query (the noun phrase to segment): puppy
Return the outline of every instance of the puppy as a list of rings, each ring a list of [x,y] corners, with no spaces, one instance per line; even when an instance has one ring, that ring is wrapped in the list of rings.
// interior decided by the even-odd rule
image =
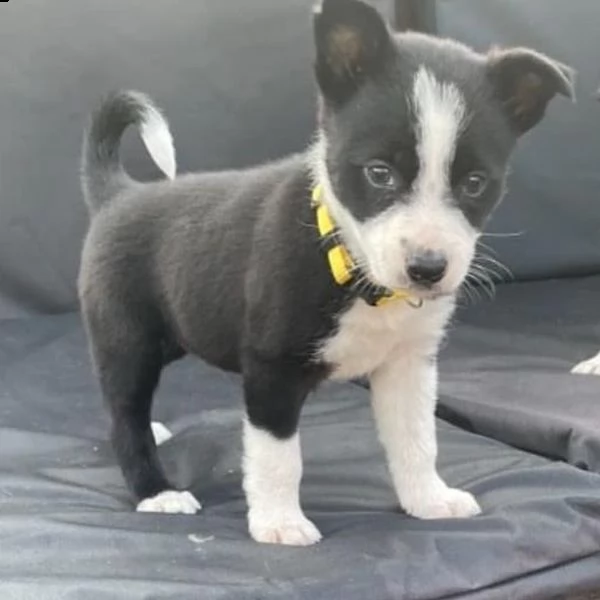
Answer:
[[[152,399],[163,367],[189,352],[222,369],[242,373],[245,402],[243,475],[250,535],[259,542],[306,545],[317,542],[322,535],[302,511],[298,497],[302,468],[298,421],[306,396],[324,380],[369,377],[375,418],[399,502],[406,512],[418,518],[468,517],[481,511],[471,493],[450,488],[437,473],[434,412],[437,389],[436,355],[459,290],[469,271],[479,233],[502,196],[509,158],[518,138],[538,123],[555,94],[573,97],[572,70],[531,49],[495,50],[483,56],[457,43],[413,33],[392,34],[376,10],[358,0],[325,0],[314,15],[315,69],[319,92],[319,127],[314,145],[304,153],[248,170],[188,175],[175,179],[175,154],[167,123],[147,97],[135,92],[114,93],[99,107],[86,134],[83,153],[83,190],[92,221],[84,246],[79,283],[80,299],[94,363],[112,419],[112,441],[122,472],[142,511],[193,513],[201,506],[189,492],[174,491],[160,465],[150,421]],[[130,180],[120,165],[117,148],[124,129],[137,124],[148,151],[170,181],[143,184]]]

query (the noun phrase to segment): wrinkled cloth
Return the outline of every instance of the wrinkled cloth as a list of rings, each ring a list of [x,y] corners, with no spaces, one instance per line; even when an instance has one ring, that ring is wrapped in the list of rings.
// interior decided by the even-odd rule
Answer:
[[[239,379],[211,368],[194,359],[185,359],[165,371],[153,415],[175,434],[159,450],[174,485],[191,490],[204,505],[197,516],[136,514],[107,440],[109,423],[88,360],[84,335],[77,315],[0,322],[0,596],[3,600],[106,599],[257,599],[358,600],[464,598],[482,599],[537,598],[600,589],[600,476],[559,461],[553,461],[439,421],[440,471],[450,484],[470,490],[479,498],[484,514],[468,520],[418,521],[399,511],[371,418],[367,390],[354,384],[324,386],[308,401],[301,427],[305,466],[301,494],[305,511],[324,533],[324,541],[311,549],[258,545],[248,538],[240,470],[242,399]],[[464,394],[459,382],[468,378],[472,353],[485,351],[477,343],[468,351],[477,319],[456,327],[442,362],[444,393]],[[490,364],[515,350],[499,343],[486,348]],[[523,403],[535,400],[534,394],[523,394]]]

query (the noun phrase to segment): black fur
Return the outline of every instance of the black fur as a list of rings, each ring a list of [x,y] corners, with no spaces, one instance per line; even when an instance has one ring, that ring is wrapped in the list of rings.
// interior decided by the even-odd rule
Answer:
[[[168,486],[159,466],[150,430],[150,404],[162,367],[174,358],[188,351],[223,369],[244,372],[249,419],[282,437],[294,432],[304,396],[327,374],[327,366],[311,361],[318,342],[334,328],[334,319],[349,299],[348,292],[334,285],[322,253],[310,200],[311,185],[302,157],[297,156],[275,164],[248,171],[187,176],[170,183],[139,185],[124,191],[95,214],[82,259],[80,294],[95,362],[104,396],[113,415],[113,442],[126,479],[139,499],[155,494]]]
[[[312,185],[309,154],[293,156],[279,162],[247,170],[184,176],[172,182],[142,184],[129,180],[118,160],[119,138],[128,125],[141,123],[146,104],[142,95],[123,92],[109,97],[94,116],[85,140],[82,186],[93,218],[82,256],[79,291],[95,366],[113,421],[112,440],[127,483],[139,500],[170,487],[158,461],[149,423],[152,398],[164,366],[189,352],[221,368],[243,373],[247,414],[252,423],[284,439],[295,432],[303,402],[310,391],[329,374],[331,366],[314,360],[318,345],[335,330],[337,319],[354,297],[350,290],[335,285],[323,255],[310,200]],[[514,121],[514,113],[507,113],[504,81],[515,82],[532,67],[543,77],[545,71],[536,64],[508,56],[496,61],[490,74],[485,58],[459,45],[410,34],[393,38],[377,12],[356,0],[327,0],[315,18],[316,74],[322,96],[322,127],[329,141],[327,160],[330,177],[340,198],[358,220],[367,220],[394,202],[404,202],[403,192],[379,194],[365,187],[361,172],[366,160],[380,157],[392,162],[408,190],[417,173],[414,120],[407,98],[415,70],[424,63],[442,81],[454,81],[466,97],[472,117],[460,140],[452,178],[458,187],[461,177],[476,166],[489,172],[493,179],[487,198],[472,206],[455,196],[473,226],[480,227],[500,196],[508,156],[520,131],[538,117],[553,92],[565,92],[558,77],[544,79],[543,93],[535,102],[535,113],[525,122]]]
[[[393,45],[387,31],[387,26],[375,9],[358,0],[327,0],[316,13],[314,23],[316,53],[315,74],[322,93],[329,102],[339,106],[348,101],[364,82],[377,76],[384,68],[388,57],[393,56]]]

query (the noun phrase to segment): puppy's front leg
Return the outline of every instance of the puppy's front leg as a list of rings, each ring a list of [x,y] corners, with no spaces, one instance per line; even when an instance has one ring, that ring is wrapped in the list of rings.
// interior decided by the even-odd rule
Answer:
[[[437,446],[435,428],[435,407],[437,395],[437,366],[434,358],[416,354],[397,357],[378,369],[371,377],[372,402],[380,439],[385,448],[394,485],[400,503],[407,513],[419,518],[468,517],[479,513],[480,509],[475,499],[470,493],[448,487],[438,474],[436,468]]]
[[[305,517],[300,505],[299,490],[302,473],[302,461],[299,435],[297,430],[300,411],[310,387],[310,377],[288,364],[266,364],[253,360],[244,371],[244,381],[247,417],[244,423],[243,441],[244,449],[243,465],[244,477],[243,483],[248,505],[248,523],[251,536],[258,542],[304,546],[313,544],[321,540],[321,534],[312,522]]]

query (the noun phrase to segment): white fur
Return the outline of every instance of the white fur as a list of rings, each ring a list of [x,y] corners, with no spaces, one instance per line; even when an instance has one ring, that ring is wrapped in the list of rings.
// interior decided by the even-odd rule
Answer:
[[[389,360],[391,356],[404,352],[409,353],[416,347],[428,344],[432,348],[436,347],[443,335],[445,326],[453,310],[454,302],[450,297],[425,302],[422,307],[417,309],[402,301],[396,301],[380,307],[371,307],[361,300],[356,300],[353,306],[340,317],[336,333],[325,342],[318,352],[318,359],[335,366],[331,376],[334,379],[346,380],[371,374]]]
[[[140,133],[143,141],[149,153],[156,164],[169,179],[174,179],[176,175],[176,165],[175,150],[172,136],[167,121],[156,107],[152,103],[148,102],[144,109],[143,121],[140,126]]]
[[[598,354],[589,359],[583,361],[574,366],[571,372],[577,374],[587,374],[600,375],[600,351]]]
[[[201,505],[191,493],[187,491],[166,490],[151,498],[147,498],[141,501],[137,506],[136,510],[139,512],[194,514],[201,509]]]
[[[151,427],[154,439],[157,446],[159,446],[173,437],[173,435],[169,429],[163,424],[159,422],[152,422]]]
[[[434,414],[437,395],[437,367],[434,356],[438,346],[427,339],[424,344],[417,344],[411,348],[404,348],[392,355],[389,360],[372,374],[370,379],[373,409],[380,439],[386,451],[389,466],[397,496],[401,505],[409,514],[424,519],[474,516],[480,512],[478,504],[470,493],[448,487],[438,474],[436,468],[437,449]]]
[[[415,192],[423,202],[443,201],[448,192],[450,168],[455,155],[457,139],[465,120],[466,111],[465,102],[457,87],[453,84],[438,82],[434,75],[422,66],[417,72],[414,79],[412,103],[417,121],[417,152],[420,168],[414,187]]]
[[[302,463],[299,437],[298,433],[285,440],[279,440],[267,432],[256,428],[246,419],[243,432],[244,448],[243,466],[244,474],[244,488],[248,505],[248,519],[250,535],[258,542],[305,546],[317,543],[322,536],[313,523],[305,517],[300,506],[299,489],[302,472]]]

